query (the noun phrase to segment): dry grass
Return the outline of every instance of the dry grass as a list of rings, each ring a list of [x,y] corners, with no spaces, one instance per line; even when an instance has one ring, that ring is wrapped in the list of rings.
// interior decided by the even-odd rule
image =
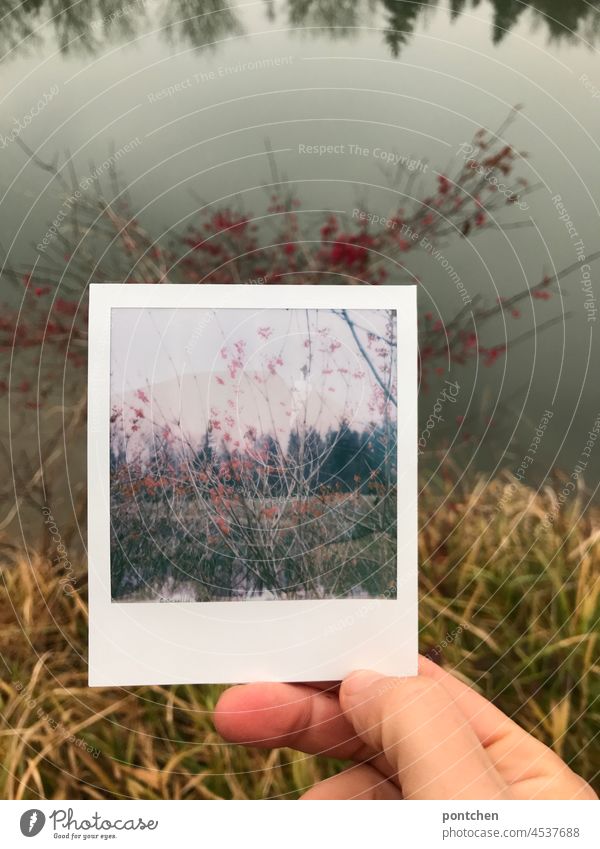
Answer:
[[[499,513],[496,508],[508,479],[498,479],[488,484],[478,483],[464,498],[449,490],[427,495],[421,503],[421,643],[424,651],[436,646],[440,661],[477,686],[522,725],[551,746],[582,775],[595,782],[600,756],[596,734],[599,726],[597,645],[600,595],[600,510],[591,507],[582,515],[583,496],[575,496],[561,510],[553,527],[540,535],[540,523],[557,498],[549,487],[539,494],[519,486]],[[0,604],[0,759],[0,796],[4,798],[255,798],[293,796],[340,765],[288,751],[260,752],[224,745],[213,730],[210,714],[220,688],[192,686],[89,690],[86,685],[87,612],[82,594],[66,595],[47,556],[15,557],[4,565]]]

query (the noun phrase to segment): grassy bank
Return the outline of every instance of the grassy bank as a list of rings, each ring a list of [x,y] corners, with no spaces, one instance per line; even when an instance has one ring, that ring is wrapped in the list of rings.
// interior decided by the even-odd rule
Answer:
[[[174,507],[173,500],[163,497],[156,500],[140,497],[119,503],[111,508],[111,568],[113,601],[169,601],[214,602],[244,599],[252,596],[284,599],[364,597],[386,597],[396,589],[396,489],[379,498],[361,495],[359,491],[265,499],[248,499],[234,492],[220,510],[211,505],[209,493],[202,497],[183,497]]]
[[[599,719],[598,619],[600,612],[600,510],[596,507],[584,511],[585,497],[575,496],[561,508],[549,530],[542,531],[542,522],[556,507],[556,494],[548,487],[538,494],[519,485],[509,489],[507,478],[471,487],[466,495],[449,490],[424,495],[421,500],[421,648],[476,686],[523,726],[551,746],[598,789],[595,773],[600,759],[597,731]],[[86,685],[87,609],[81,580],[74,595],[65,594],[61,575],[47,558],[30,552],[30,556],[10,556],[2,565],[3,581],[0,591],[0,762],[0,798],[243,798],[293,796],[340,765],[286,750],[259,752],[224,745],[213,729],[209,715],[221,688],[190,686],[89,690]]]

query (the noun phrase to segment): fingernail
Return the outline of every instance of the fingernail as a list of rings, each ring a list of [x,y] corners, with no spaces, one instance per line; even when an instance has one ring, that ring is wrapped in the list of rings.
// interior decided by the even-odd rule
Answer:
[[[342,686],[342,690],[344,698],[353,699],[375,682],[383,678],[382,674],[369,670],[360,670],[350,674],[343,682]]]

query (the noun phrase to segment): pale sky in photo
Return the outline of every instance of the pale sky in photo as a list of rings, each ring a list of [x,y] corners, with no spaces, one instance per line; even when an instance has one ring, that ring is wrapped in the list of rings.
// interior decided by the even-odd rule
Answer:
[[[156,402],[151,416],[156,420],[185,419],[201,432],[214,409],[221,415],[233,406],[230,401],[235,398],[236,430],[245,427],[253,416],[262,416],[264,427],[268,430],[264,403],[257,397],[263,392],[268,393],[268,403],[275,412],[272,429],[283,433],[289,426],[289,410],[310,395],[319,397],[318,405],[312,400],[312,414],[322,429],[335,424],[347,407],[357,428],[380,418],[368,407],[373,395],[374,379],[346,323],[329,310],[276,309],[113,308],[111,325],[111,390],[113,406],[131,406],[137,390],[142,390]],[[358,331],[362,344],[367,345],[367,330],[385,337],[387,313],[381,310],[352,310],[348,314],[362,330]],[[243,343],[243,368],[235,364],[240,355],[235,343]]]

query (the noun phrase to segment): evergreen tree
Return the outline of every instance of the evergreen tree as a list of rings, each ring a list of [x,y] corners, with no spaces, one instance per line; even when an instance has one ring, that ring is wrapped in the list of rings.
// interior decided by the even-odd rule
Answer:
[[[360,474],[361,454],[361,441],[359,433],[352,429],[348,421],[343,419],[337,431],[329,430],[326,439],[326,450],[327,456],[323,469],[323,478],[322,483],[331,488],[344,491],[350,491],[356,488],[357,484],[355,477]]]

